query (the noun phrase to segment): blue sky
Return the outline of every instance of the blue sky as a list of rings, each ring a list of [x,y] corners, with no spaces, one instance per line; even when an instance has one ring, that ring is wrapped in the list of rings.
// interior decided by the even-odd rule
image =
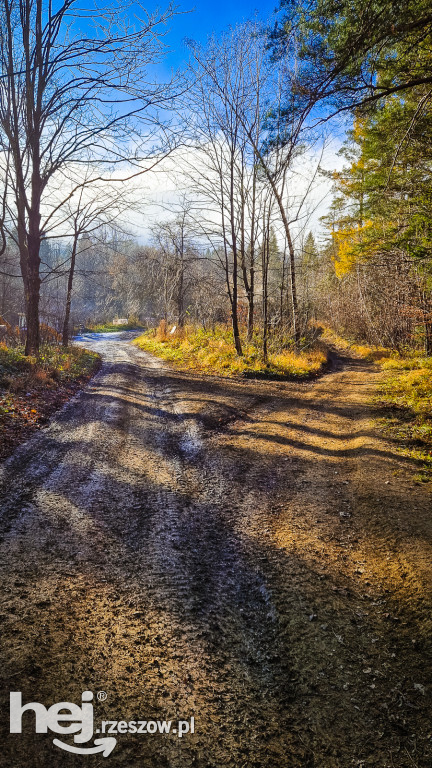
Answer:
[[[215,0],[215,2],[191,1],[184,0],[177,10],[181,12],[170,20],[164,42],[169,48],[163,61],[149,68],[150,76],[161,82],[170,79],[171,71],[181,69],[188,59],[189,54],[184,44],[184,39],[188,38],[204,43],[212,33],[219,34],[231,26],[256,16],[264,22],[268,21],[277,8],[278,0],[263,0],[258,6],[256,0]],[[187,191],[187,182],[183,181],[178,182],[176,174],[180,173],[177,159],[174,155],[171,160],[159,167],[156,172],[145,176],[140,194],[143,206],[142,212],[129,222],[142,242],[148,242],[150,224],[161,217],[161,210],[167,218],[166,209],[178,202],[179,194]],[[311,205],[317,207],[311,219],[311,228],[317,232],[321,229],[319,219],[327,210],[329,200],[325,197],[331,186],[326,178],[315,192]],[[326,152],[322,167],[330,169],[341,166],[341,162],[336,154],[341,142],[336,139]],[[307,161],[313,164],[319,160],[311,153]],[[164,10],[163,0],[159,0],[159,9]],[[152,0],[151,8],[155,8],[157,0]]]
[[[213,32],[220,33],[227,27],[252,17],[255,13],[263,20],[267,20],[277,5],[277,0],[263,0],[258,3],[253,0],[215,0],[215,2],[200,2],[200,0],[187,2],[180,3],[178,10],[185,12],[173,18],[169,25],[170,30],[165,39],[171,50],[165,58],[164,66],[168,69],[180,67],[187,57],[183,42],[184,38],[191,38],[200,42],[205,42],[206,38]]]

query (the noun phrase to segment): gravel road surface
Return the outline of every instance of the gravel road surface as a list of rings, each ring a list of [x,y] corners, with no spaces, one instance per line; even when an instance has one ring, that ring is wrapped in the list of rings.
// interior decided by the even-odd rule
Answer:
[[[90,334],[79,341],[103,355],[100,373],[46,426],[0,467],[1,546],[0,567],[3,584],[1,608],[2,746],[0,765],[9,768],[52,768],[90,764],[134,768],[425,768],[431,767],[431,573],[432,509],[430,488],[415,482],[416,468],[374,429],[371,401],[380,373],[364,363],[340,359],[330,374],[307,384],[236,381],[177,372],[130,344],[131,334]],[[82,691],[94,691],[94,728],[103,721],[173,721],[194,719],[194,734],[118,733],[112,755],[74,755],[53,744],[54,733],[34,733],[34,715],[23,715],[24,733],[9,734],[9,691],[22,691],[23,703],[81,702]],[[56,737],[73,745],[72,735]]]

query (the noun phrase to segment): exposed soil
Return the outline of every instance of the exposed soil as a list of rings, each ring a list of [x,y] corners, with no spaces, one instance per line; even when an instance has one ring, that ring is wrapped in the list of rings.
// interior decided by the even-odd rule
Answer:
[[[86,342],[105,357],[103,366],[87,388],[75,397],[54,421],[17,450],[0,470],[2,533],[0,559],[3,582],[1,656],[3,737],[0,766],[26,768],[109,764],[131,768],[352,768],[430,768],[432,763],[431,684],[431,569],[432,510],[430,485],[415,484],[415,463],[399,455],[396,446],[374,430],[371,399],[381,374],[371,365],[348,359],[337,359],[333,372],[306,384],[244,382],[179,373],[110,333],[110,337]],[[111,757],[70,755],[52,744],[53,734],[32,734],[30,715],[23,734],[9,734],[8,691],[23,691],[23,702],[80,702],[82,690],[106,691],[107,701],[95,704],[95,727],[103,720],[196,719],[193,736],[121,734]]]

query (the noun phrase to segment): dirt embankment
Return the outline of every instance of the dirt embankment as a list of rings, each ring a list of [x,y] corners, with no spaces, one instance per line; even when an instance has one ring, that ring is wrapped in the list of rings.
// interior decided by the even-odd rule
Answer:
[[[49,427],[26,444],[5,464],[0,475],[2,511],[1,571],[5,586],[2,605],[2,660],[4,724],[9,690],[22,690],[24,701],[78,701],[84,689],[107,691],[107,701],[96,704],[96,720],[185,719],[195,715],[195,733],[180,739],[174,735],[120,735],[110,762],[130,768],[221,768],[319,768],[425,768],[431,766],[431,490],[414,482],[415,466],[374,430],[370,400],[380,374],[363,363],[345,360],[332,373],[310,384],[258,384],[176,373],[122,341],[94,341],[106,360],[100,373]],[[79,766],[85,758],[105,765],[105,757],[79,758],[56,749],[49,736],[27,732],[4,736],[0,766]]]

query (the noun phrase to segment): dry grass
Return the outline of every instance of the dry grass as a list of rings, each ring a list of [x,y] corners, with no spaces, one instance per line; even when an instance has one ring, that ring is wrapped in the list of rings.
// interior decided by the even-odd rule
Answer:
[[[142,323],[138,321],[132,321],[132,320],[126,324],[119,325],[110,323],[91,324],[85,327],[84,332],[103,333],[110,333],[126,331],[143,329],[144,327]]]
[[[244,356],[239,358],[234,349],[232,331],[226,327],[220,326],[211,331],[190,327],[170,333],[162,322],[158,329],[144,333],[134,341],[139,347],[170,362],[183,369],[227,376],[251,376],[275,378],[305,378],[318,373],[322,370],[327,361],[327,354],[324,345],[317,343],[307,350],[298,352],[288,349],[269,355],[268,364],[263,363],[261,351],[257,343],[243,343]]]
[[[97,354],[77,347],[64,348],[57,346],[44,345],[37,357],[25,356],[22,348],[10,348],[0,342],[0,389],[17,393],[33,389],[56,387],[59,381],[71,382],[92,372],[100,358]]]
[[[430,481],[432,477],[432,359],[412,355],[406,358],[392,359],[384,362],[383,367],[392,373],[384,380],[377,400],[388,408],[388,413],[382,420],[382,426],[387,433],[398,440],[404,453],[416,459],[423,464],[417,478],[422,481]]]
[[[31,432],[47,422],[49,416],[65,403],[81,384],[85,382],[96,369],[100,359],[97,354],[78,348],[65,349],[58,346],[43,346],[38,357],[26,357],[20,348],[9,348],[4,344],[0,344],[0,461],[9,455],[19,443],[28,438]]]
[[[424,465],[416,479],[427,481],[432,480],[432,358],[426,357],[417,350],[408,349],[403,352],[381,346],[364,345],[349,341],[336,333],[328,327],[324,327],[321,338],[326,343],[341,351],[377,364],[388,373],[381,386],[376,401],[385,408],[386,413],[380,421],[380,425],[387,434],[398,441],[402,452]]]
[[[339,350],[350,354],[356,357],[364,359],[370,362],[375,362],[381,364],[385,361],[398,355],[398,353],[391,349],[386,347],[362,344],[349,340],[339,335],[332,329],[326,326],[323,327],[321,338],[324,343],[335,347]]]

